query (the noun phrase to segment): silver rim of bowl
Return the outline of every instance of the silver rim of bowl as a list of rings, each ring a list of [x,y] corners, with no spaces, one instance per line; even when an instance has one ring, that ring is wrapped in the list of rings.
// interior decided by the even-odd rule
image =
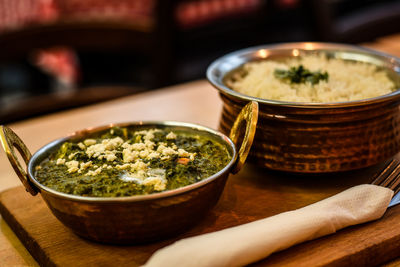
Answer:
[[[316,108],[338,108],[360,106],[400,98],[400,87],[388,94],[371,98],[342,102],[330,102],[326,103],[312,102],[294,102],[271,100],[249,96],[235,91],[229,88],[224,84],[223,80],[227,74],[236,69],[245,63],[251,58],[256,59],[262,59],[256,55],[260,50],[283,51],[287,51],[297,49],[303,52],[310,52],[321,51],[353,54],[357,54],[374,58],[378,61],[384,62],[383,58],[394,65],[392,71],[396,73],[400,76],[400,58],[381,52],[359,46],[335,43],[303,42],[296,42],[294,43],[281,43],[268,45],[264,45],[247,48],[230,53],[217,59],[208,67],[206,75],[210,83],[223,94],[247,101],[257,101],[258,103],[270,105],[311,109]]]

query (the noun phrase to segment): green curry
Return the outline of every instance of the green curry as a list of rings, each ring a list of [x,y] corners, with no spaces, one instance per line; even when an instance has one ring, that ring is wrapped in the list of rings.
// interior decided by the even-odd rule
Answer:
[[[43,185],[58,191],[73,195],[100,197],[115,197],[148,194],[174,189],[194,183],[206,178],[216,173],[228,164],[232,156],[223,144],[206,135],[200,135],[187,131],[164,128],[154,128],[134,131],[128,128],[121,128],[115,127],[96,136],[82,140],[65,142],[54,152],[37,166],[35,170],[35,177]]]

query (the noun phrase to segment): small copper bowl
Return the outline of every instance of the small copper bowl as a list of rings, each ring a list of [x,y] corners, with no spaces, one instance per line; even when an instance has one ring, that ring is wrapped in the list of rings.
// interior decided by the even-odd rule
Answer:
[[[400,91],[397,90],[389,94],[364,100],[332,103],[310,103],[275,101],[248,96],[232,90],[227,86],[225,81],[245,63],[259,60],[285,58],[317,52],[323,52],[332,57],[348,60],[372,63],[387,71],[390,78],[400,87],[400,59],[392,56],[356,46],[324,43],[288,43],[255,47],[234,52],[218,59],[211,64],[207,71],[207,77],[210,82],[219,92],[224,103],[220,123],[220,130],[225,134],[231,129],[235,117],[243,106],[250,101],[258,101],[260,109],[255,142],[251,149],[248,161],[275,170],[299,173],[322,173],[344,171],[362,168],[379,163],[395,155],[400,149]]]
[[[28,191],[34,196],[39,192],[56,218],[78,235],[98,242],[114,244],[128,244],[149,242],[177,235],[202,219],[206,213],[216,204],[222,192],[229,173],[239,171],[245,160],[254,134],[257,117],[257,103],[252,103],[239,115],[236,127],[240,127],[243,119],[247,121],[246,133],[240,151],[236,152],[235,144],[238,139],[237,130],[232,131],[231,139],[221,133],[205,127],[193,124],[176,122],[144,122],[119,124],[87,129],[77,132],[67,137],[51,142],[40,149],[32,156],[24,144],[9,128],[2,126],[0,132],[2,144],[13,167]],[[219,172],[199,182],[177,189],[153,194],[124,197],[86,197],[67,194],[53,190],[39,183],[34,176],[34,169],[45,158],[67,140],[85,138],[97,132],[105,130],[113,126],[130,127],[137,129],[152,127],[165,127],[190,131],[196,134],[204,134],[226,146],[232,157],[231,161]],[[21,166],[14,152],[14,147],[18,149],[27,164],[27,173]]]

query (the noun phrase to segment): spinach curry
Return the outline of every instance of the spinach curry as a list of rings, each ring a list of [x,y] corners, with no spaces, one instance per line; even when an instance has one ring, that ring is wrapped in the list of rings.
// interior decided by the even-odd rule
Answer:
[[[115,197],[154,193],[174,189],[194,183],[215,174],[228,164],[232,157],[224,145],[208,136],[173,128],[154,128],[135,130],[124,128],[115,127],[95,136],[81,140],[65,142],[54,152],[37,166],[35,170],[35,177],[41,184],[58,191],[69,194],[97,197]]]

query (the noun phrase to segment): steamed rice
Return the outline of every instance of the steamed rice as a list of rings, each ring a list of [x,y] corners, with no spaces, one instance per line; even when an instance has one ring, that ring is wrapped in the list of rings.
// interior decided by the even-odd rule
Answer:
[[[323,55],[310,55],[281,62],[269,60],[248,63],[244,65],[242,70],[237,73],[226,83],[230,88],[246,95],[267,99],[294,102],[342,102],[370,98],[390,93],[395,90],[395,85],[393,81],[389,79],[386,72],[378,69],[376,65],[360,62],[352,62],[339,59],[328,59]],[[276,78],[273,73],[277,69],[287,70],[291,67],[297,67],[302,64],[307,70],[314,71],[327,72],[329,76],[327,81],[319,81],[319,83],[313,85],[308,82],[298,84]]]

